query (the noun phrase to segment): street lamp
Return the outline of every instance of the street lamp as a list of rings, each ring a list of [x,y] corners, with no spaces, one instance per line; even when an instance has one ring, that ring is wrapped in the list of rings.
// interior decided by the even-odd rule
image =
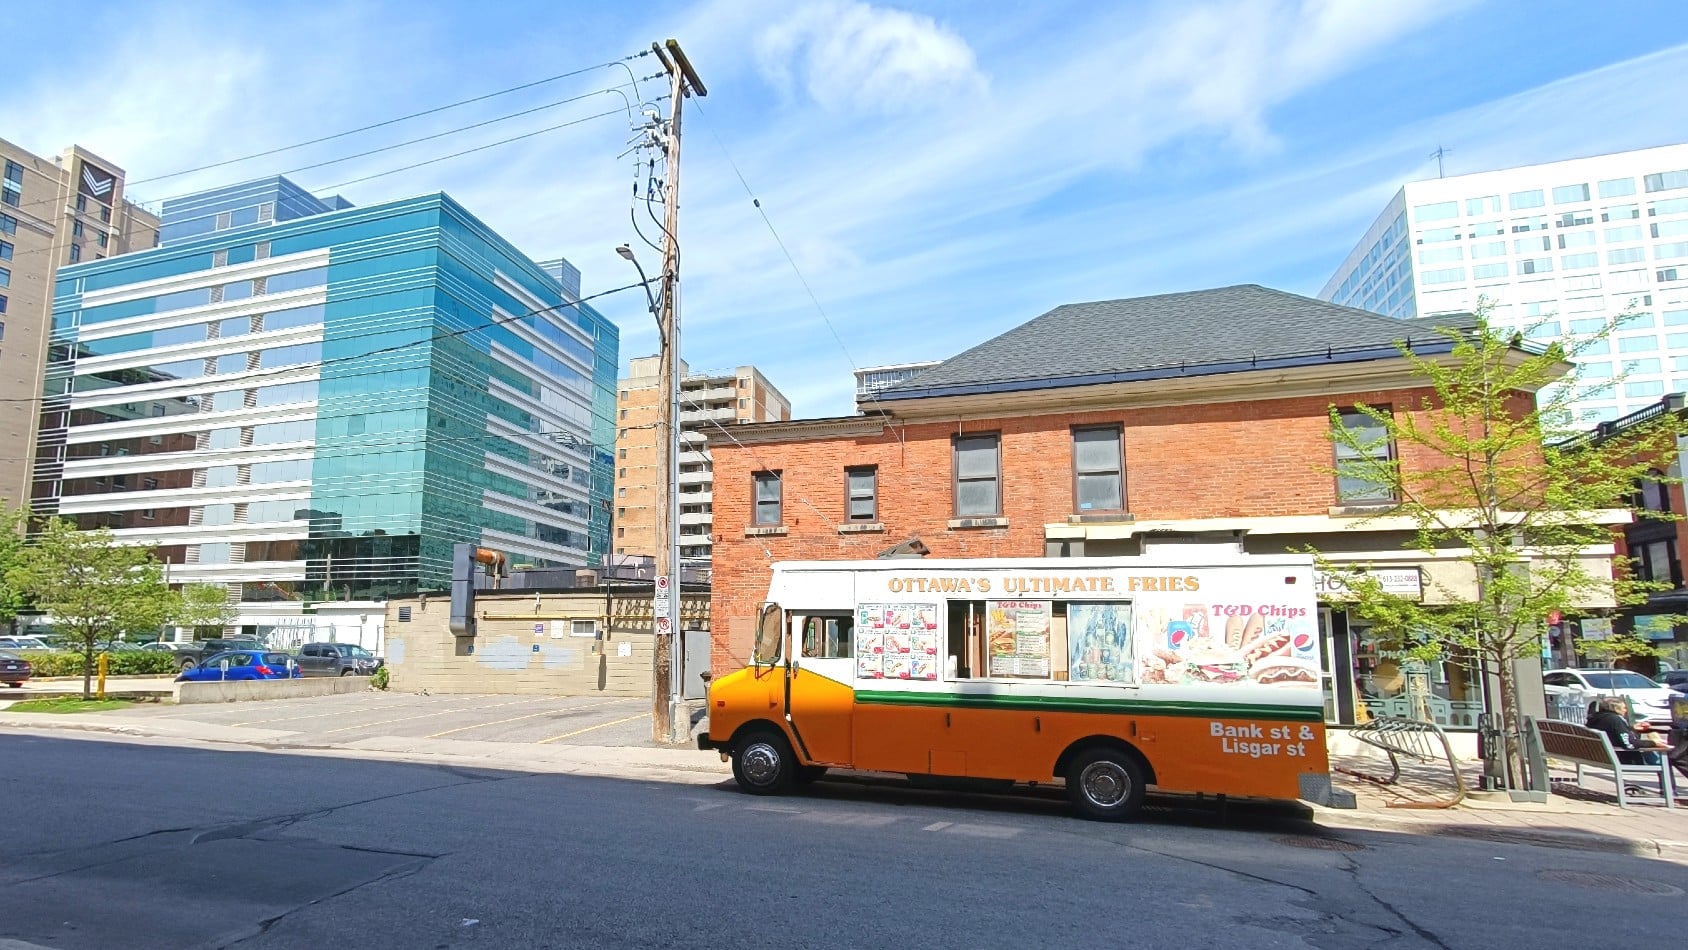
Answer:
[[[633,264],[641,279],[641,285],[646,294],[650,311],[658,323],[659,334],[663,331],[659,307],[655,298],[650,289],[650,281],[629,245],[625,243],[616,247],[616,253]]]

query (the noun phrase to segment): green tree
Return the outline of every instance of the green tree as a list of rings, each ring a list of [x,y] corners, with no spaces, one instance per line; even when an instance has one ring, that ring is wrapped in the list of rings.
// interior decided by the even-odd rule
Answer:
[[[1351,483],[1385,487],[1395,502],[1368,516],[1406,516],[1415,527],[1408,546],[1463,570],[1463,583],[1430,583],[1425,603],[1386,592],[1377,580],[1357,573],[1348,584],[1351,611],[1390,633],[1397,656],[1422,660],[1472,656],[1499,685],[1498,696],[1485,691],[1485,712],[1498,717],[1504,739],[1504,783],[1519,788],[1524,779],[1518,736],[1521,718],[1515,667],[1519,659],[1538,655],[1549,615],[1575,616],[1590,603],[1640,604],[1663,585],[1639,579],[1626,565],[1587,556],[1614,541],[1612,509],[1630,509],[1636,484],[1664,459],[1673,458],[1683,423],[1679,413],[1663,412],[1597,437],[1579,436],[1571,410],[1578,382],[1567,359],[1610,334],[1624,319],[1609,324],[1601,334],[1543,348],[1524,347],[1519,333],[1490,325],[1486,306],[1480,306],[1472,327],[1439,330],[1453,345],[1447,355],[1421,356],[1400,347],[1431,393],[1417,404],[1358,408],[1374,425],[1344,427],[1337,407],[1331,408],[1331,436],[1339,448],[1338,474]],[[1344,570],[1319,554],[1321,570]]]
[[[229,602],[226,587],[206,584],[185,585],[177,592],[168,619],[171,623],[194,629],[194,639],[200,639],[204,636],[220,636],[223,628],[233,623],[236,618],[236,610]]]
[[[178,610],[180,598],[164,583],[162,566],[146,548],[116,543],[109,530],[79,531],[68,520],[52,519],[22,548],[16,563],[7,573],[8,583],[29,597],[35,607],[50,615],[56,629],[69,637],[83,656],[84,698],[91,698],[95,657],[101,644],[124,634],[156,630]]]
[[[23,529],[26,519],[24,509],[0,509],[0,624],[12,625],[25,600],[23,593],[9,580],[11,570],[18,565],[23,547]]]

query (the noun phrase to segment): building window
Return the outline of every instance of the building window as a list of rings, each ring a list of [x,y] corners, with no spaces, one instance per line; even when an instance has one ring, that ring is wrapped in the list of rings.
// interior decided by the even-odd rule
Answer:
[[[1598,183],[1598,195],[1602,198],[1612,198],[1636,194],[1634,178],[1622,178],[1624,179],[1605,180]]]
[[[102,223],[109,224],[111,219],[111,208],[102,206],[99,210],[99,216]]]
[[[1077,511],[1119,511],[1124,509],[1122,455],[1122,428],[1118,426],[1074,428],[1072,451],[1075,505]]]
[[[82,221],[76,220],[78,221],[73,221],[72,234],[75,237],[80,237],[84,236],[84,227]]]
[[[628,414],[628,410],[624,408],[620,410],[620,420],[626,420]]]
[[[754,524],[762,526],[782,524],[782,480],[779,472],[760,472],[753,475]]]
[[[621,460],[625,460],[627,457],[627,448],[622,448],[618,450],[618,458]]]
[[[1640,580],[1667,583],[1673,588],[1682,587],[1682,578],[1674,541],[1666,540],[1640,545],[1635,553]]]
[[[1644,189],[1649,193],[1684,188],[1688,188],[1688,169],[1676,171],[1644,175]]]
[[[9,287],[10,272],[7,268],[0,267],[0,288]]]
[[[8,160],[5,164],[5,168],[4,177],[6,181],[21,185],[23,178],[23,170],[20,165],[12,161]]]
[[[877,520],[877,467],[872,467],[846,468],[846,510],[847,520],[854,522],[873,522]]]
[[[738,378],[737,383],[739,389],[749,389],[749,378]]]
[[[0,295],[0,314],[3,314],[7,312],[7,297],[3,295]]]
[[[626,493],[627,489],[624,487],[618,488],[618,497],[626,497]]]
[[[1340,412],[1339,421],[1342,429],[1351,436],[1352,445],[1337,442],[1335,448],[1338,501],[1344,503],[1386,502],[1396,500],[1393,488],[1388,482],[1375,478],[1381,465],[1391,465],[1394,461],[1394,448],[1383,423],[1357,410]]]
[[[624,389],[620,391],[620,397],[621,401],[627,401],[629,397],[629,390]]]
[[[1590,197],[1590,191],[1587,183],[1554,187],[1552,193],[1554,204],[1572,203],[1588,201]]]
[[[68,259],[70,263],[75,263],[80,261],[81,257],[81,245],[72,243],[69,248],[69,252]]]
[[[1669,494],[1666,485],[1655,477],[1639,481],[1636,504],[1639,509],[1646,512],[1668,513],[1671,511]]]
[[[625,479],[628,471],[626,467],[619,468],[619,477]]]
[[[15,235],[17,227],[17,219],[9,215],[0,214],[0,233],[4,233],[10,235]]]
[[[1509,208],[1514,211],[1532,208],[1541,207],[1545,204],[1543,190],[1537,189],[1535,190],[1513,193],[1509,194]]]
[[[953,487],[954,509],[957,517],[1001,515],[1001,502],[1000,435],[996,433],[957,436],[954,440],[954,464],[955,481]]]
[[[21,203],[21,192],[17,191],[10,187],[0,187],[0,202],[13,207],[19,207]]]
[[[102,231],[97,234],[97,243],[102,248],[108,247],[109,239],[108,234]]]
[[[4,241],[0,241],[0,260],[12,260],[14,255],[14,245]]]
[[[617,538],[625,538],[625,527],[618,526],[616,530],[617,530]]]

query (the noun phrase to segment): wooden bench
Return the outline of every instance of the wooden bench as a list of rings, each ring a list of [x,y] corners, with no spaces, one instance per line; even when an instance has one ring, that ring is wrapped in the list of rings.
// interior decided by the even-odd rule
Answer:
[[[1606,733],[1572,723],[1549,719],[1536,720],[1536,727],[1541,739],[1543,752],[1546,756],[1572,763],[1576,766],[1577,785],[1581,788],[1585,766],[1613,772],[1619,807],[1626,807],[1626,780],[1632,777],[1645,779],[1658,785],[1667,808],[1674,808],[1674,793],[1670,765],[1660,749],[1660,765],[1634,765],[1620,763]]]

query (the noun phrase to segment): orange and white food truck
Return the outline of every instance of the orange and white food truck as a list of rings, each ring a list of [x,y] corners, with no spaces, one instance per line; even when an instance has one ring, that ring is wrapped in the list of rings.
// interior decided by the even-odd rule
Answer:
[[[698,744],[731,759],[736,781],[747,792],[775,795],[839,769],[1036,784],[1064,781],[1074,808],[1082,817],[1118,821],[1136,812],[1149,785],[1162,791],[1329,802],[1330,784],[1325,738],[1313,564],[1305,555],[1201,554],[1199,560],[1166,555],[1125,558],[777,562],[760,616],[751,665],[714,679],[708,690],[709,725]]]

